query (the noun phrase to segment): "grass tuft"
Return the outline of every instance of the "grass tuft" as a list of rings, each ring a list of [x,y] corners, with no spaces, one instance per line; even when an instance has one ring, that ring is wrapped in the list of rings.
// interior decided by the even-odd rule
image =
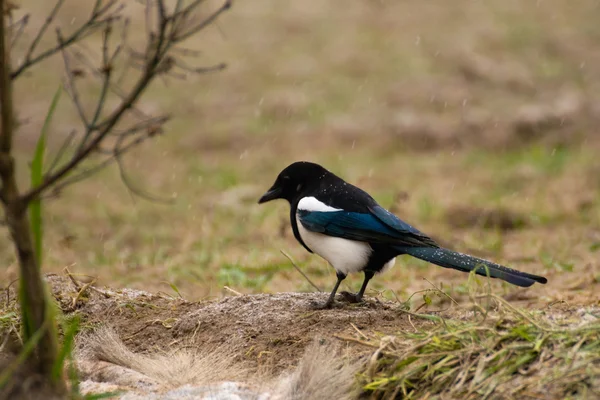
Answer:
[[[424,330],[417,329],[382,337],[372,336],[364,343],[377,349],[361,378],[363,389],[375,398],[460,398],[464,399],[485,398],[587,398],[600,396],[600,321],[597,316],[584,323],[585,309],[574,317],[565,315],[558,323],[555,315],[551,320],[543,310],[531,313],[515,308],[497,295],[484,296],[496,309],[485,314],[483,321],[470,312],[465,315],[439,321],[432,320],[431,326]]]

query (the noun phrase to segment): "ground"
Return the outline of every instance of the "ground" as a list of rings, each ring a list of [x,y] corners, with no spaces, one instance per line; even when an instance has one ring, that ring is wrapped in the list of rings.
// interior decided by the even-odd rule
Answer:
[[[515,302],[491,293],[487,285],[469,284],[470,301],[457,302],[439,290],[427,295],[443,297],[447,301],[436,301],[438,310],[410,311],[408,303],[368,297],[364,304],[340,303],[332,310],[314,310],[313,303],[325,301],[326,293],[233,294],[218,300],[194,302],[142,291],[85,285],[70,276],[47,275],[54,298],[64,313],[60,323],[65,333],[76,318],[79,322],[79,334],[73,358],[79,378],[79,388],[85,393],[119,392],[146,398],[165,399],[180,396],[187,390],[203,392],[207,386],[215,393],[215,383],[235,381],[243,399],[256,399],[259,392],[269,393],[271,400],[299,385],[298,399],[311,399],[311,385],[322,391],[320,398],[385,398],[434,396],[440,398],[479,398],[485,394],[497,399],[528,398],[590,398],[600,393],[600,306],[563,303],[523,308],[515,306]],[[1,299],[0,306],[14,315],[5,314],[1,322],[10,334],[0,362],[8,363],[12,360],[11,349],[18,349],[15,290],[10,288]],[[343,360],[349,372],[341,382],[336,382],[334,374],[342,367],[334,360]],[[308,365],[295,386],[289,383],[289,376],[303,366]],[[0,395],[17,396],[18,377]],[[27,376],[25,371],[19,371],[16,377]],[[331,390],[341,390],[343,394],[333,395]]]
[[[44,272],[65,276],[65,267],[78,281],[117,292],[126,288],[151,292],[157,308],[115,306],[112,312],[89,314],[113,325],[131,350],[144,351],[179,343],[193,330],[177,317],[190,314],[197,318],[213,318],[195,333],[216,341],[222,337],[235,341],[239,317],[227,313],[228,307],[260,307],[264,301],[281,300],[285,311],[298,307],[293,330],[285,335],[262,326],[254,339],[250,328],[244,329],[256,359],[267,360],[277,369],[296,363],[314,323],[318,333],[361,336],[343,319],[346,315],[358,329],[400,334],[412,330],[405,312],[385,321],[387,301],[423,315],[452,306],[445,316],[466,322],[458,309],[472,305],[471,287],[465,275],[402,256],[392,270],[372,280],[368,293],[371,306],[313,313],[301,311],[314,289],[279,250],[284,250],[322,291],[330,290],[336,277],[324,261],[306,252],[294,239],[289,226],[287,204],[255,204],[283,167],[300,158],[318,162],[372,194],[381,204],[446,246],[548,277],[548,284],[522,289],[493,281],[488,289],[520,309],[550,314],[598,307],[600,284],[600,179],[598,117],[600,90],[599,11],[596,1],[580,1],[577,8],[560,1],[459,1],[449,8],[445,1],[357,2],[266,0],[236,3],[227,15],[191,44],[201,55],[190,62],[205,65],[223,61],[229,65],[225,71],[209,75],[190,75],[183,81],[170,76],[158,81],[139,106],[146,112],[172,114],[165,134],[130,156],[128,172],[150,193],[176,199],[172,204],[159,204],[132,196],[121,182],[117,170],[107,170],[45,202]],[[27,166],[46,110],[62,73],[60,56],[16,82],[20,126],[17,143],[21,184],[27,186]],[[76,112],[63,97],[51,129],[49,156],[76,125]],[[7,232],[0,239],[0,281],[11,283],[17,276],[16,261]],[[58,21],[68,27],[87,11],[83,2],[70,1]],[[37,4],[30,24],[39,26],[51,4]],[[349,277],[343,290],[359,288],[361,277]],[[141,27],[134,4],[127,9],[137,27]],[[28,1],[22,1],[22,12],[34,10]],[[100,88],[90,83],[87,94],[94,95]],[[91,37],[87,47],[93,49],[98,38]]]

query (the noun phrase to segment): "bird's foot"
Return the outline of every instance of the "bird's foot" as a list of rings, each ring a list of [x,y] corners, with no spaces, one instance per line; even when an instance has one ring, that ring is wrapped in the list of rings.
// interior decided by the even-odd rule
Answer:
[[[310,305],[310,309],[315,310],[324,310],[333,308],[333,304],[331,303],[324,303],[313,301]]]
[[[324,303],[316,301],[311,301],[310,304],[310,309],[315,310],[324,310],[343,307],[342,306],[342,304],[334,302],[335,301],[328,301]]]
[[[359,303],[363,302],[362,296],[359,297],[359,295],[354,293],[352,293],[345,291],[343,291],[339,293],[340,295],[346,302],[351,303]]]

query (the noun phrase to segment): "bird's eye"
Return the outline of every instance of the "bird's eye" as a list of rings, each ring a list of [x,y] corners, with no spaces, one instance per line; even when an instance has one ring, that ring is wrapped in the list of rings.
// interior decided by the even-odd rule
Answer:
[[[288,180],[291,178],[288,176],[283,176],[282,179],[284,180]]]
[[[298,184],[296,190],[299,191],[302,189],[302,184]]]

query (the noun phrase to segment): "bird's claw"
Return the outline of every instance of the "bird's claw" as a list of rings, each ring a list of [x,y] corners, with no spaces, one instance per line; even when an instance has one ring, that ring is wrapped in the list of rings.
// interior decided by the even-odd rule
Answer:
[[[363,302],[362,297],[359,297],[358,294],[352,293],[345,291],[343,291],[339,293],[340,295],[346,302],[351,303],[359,303]]]
[[[316,301],[311,301],[310,304],[310,308],[313,310],[324,310],[343,307],[342,306],[342,305],[338,303],[334,302],[330,302],[328,301],[324,303]]]

